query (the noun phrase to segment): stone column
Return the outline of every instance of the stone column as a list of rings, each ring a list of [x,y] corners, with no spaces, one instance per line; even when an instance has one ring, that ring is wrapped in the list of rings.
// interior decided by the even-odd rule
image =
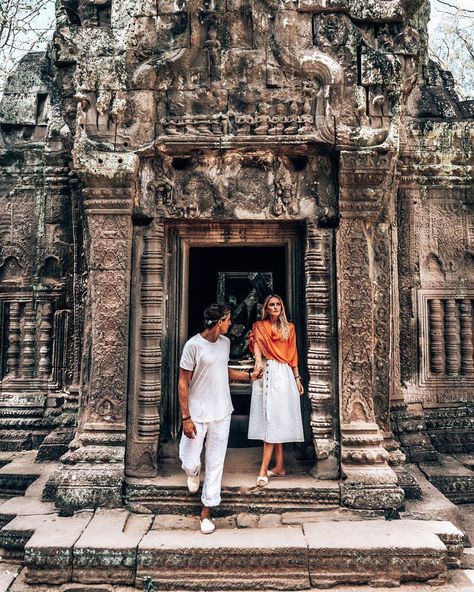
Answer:
[[[340,384],[341,458],[342,473],[346,478],[342,490],[342,502],[352,507],[367,508],[399,508],[403,501],[403,491],[397,485],[397,477],[388,464],[389,456],[383,445],[384,436],[377,422],[377,406],[386,408],[388,425],[389,383],[384,381],[383,389],[379,386],[381,370],[378,366],[384,358],[388,368],[391,362],[390,329],[391,275],[387,274],[383,282],[377,276],[378,264],[377,259],[389,257],[387,246],[390,240],[385,215],[387,203],[390,199],[394,180],[393,156],[368,151],[362,152],[341,152],[340,171],[340,204],[341,220],[336,239],[336,248],[338,287]],[[381,306],[389,306],[388,316],[380,314]]]
[[[124,453],[125,449],[128,379],[128,354],[132,227],[131,217],[138,158],[132,154],[95,153],[91,150],[82,150],[75,153],[75,168],[83,184],[82,194],[85,217],[85,237],[87,262],[89,271],[84,338],[80,401],[77,433],[68,453],[61,460],[68,465],[55,475],[52,484],[58,508],[65,514],[80,508],[101,506],[116,507],[122,505],[122,484],[124,476]]]

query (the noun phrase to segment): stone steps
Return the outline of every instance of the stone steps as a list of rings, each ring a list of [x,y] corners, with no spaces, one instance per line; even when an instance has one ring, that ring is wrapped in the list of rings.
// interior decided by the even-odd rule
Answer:
[[[427,581],[438,584],[445,582],[448,568],[456,564],[462,551],[463,533],[447,521],[395,520],[335,521],[320,519],[313,514],[295,513],[294,525],[289,512],[288,523],[277,527],[224,528],[226,518],[217,519],[218,527],[213,535],[202,535],[196,528],[196,518],[175,519],[177,528],[170,529],[171,522],[164,524],[161,516],[137,515],[122,509],[78,512],[72,517],[60,517],[47,506],[44,514],[17,516],[0,530],[0,546],[7,548],[7,556],[19,558],[24,549],[24,582],[33,586],[78,584],[78,589],[85,585],[120,585],[143,591],[145,584],[156,590],[204,591],[219,590],[302,590],[346,584],[393,586],[410,581]]]
[[[4,498],[24,495],[25,491],[38,479],[43,470],[40,465],[35,464],[36,451],[23,451],[14,455],[10,459],[8,453],[0,453],[3,458],[7,461],[0,469],[0,497]]]
[[[14,451],[31,450],[33,446],[31,431],[10,429],[0,429],[0,451],[5,452]]]
[[[222,500],[218,510],[220,515],[237,513],[242,511],[265,512],[310,511],[318,507],[325,507],[329,508],[338,507],[340,503],[340,485],[336,482],[326,482],[318,484],[312,478],[308,477],[309,484],[301,487],[278,484],[273,487],[274,483],[264,488],[258,488],[246,485],[238,487],[223,486],[221,494]],[[125,487],[125,505],[130,509],[137,512],[150,511],[158,514],[163,513],[176,514],[197,513],[201,504],[199,497],[189,493],[185,486],[154,485],[138,482],[133,484],[127,483]]]
[[[452,456],[444,454],[440,456],[440,462],[435,464],[419,464],[421,470],[430,482],[450,500],[455,504],[470,503],[474,503],[474,471]]]

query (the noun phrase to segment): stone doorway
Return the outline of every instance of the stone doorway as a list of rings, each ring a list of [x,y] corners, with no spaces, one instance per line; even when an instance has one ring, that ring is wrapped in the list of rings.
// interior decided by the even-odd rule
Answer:
[[[298,329],[300,368],[307,386],[308,397],[304,399],[303,414],[309,452],[319,460],[314,466],[314,475],[334,479],[338,476],[337,455],[336,349],[335,344],[333,270],[332,260],[333,234],[330,229],[319,229],[305,221],[196,221],[154,220],[150,226],[137,229],[132,295],[131,342],[139,345],[131,354],[126,472],[129,477],[155,477],[168,459],[177,457],[177,444],[181,428],[177,392],[177,371],[182,347],[189,336],[199,330],[201,309],[211,300],[216,300],[226,281],[241,285],[246,275],[260,273],[264,278],[273,275],[274,290],[281,292],[286,301],[290,317]],[[158,328],[157,320],[161,323],[160,340],[151,341],[150,334]],[[199,280],[203,262],[212,279]],[[159,416],[151,402],[153,390],[153,401],[159,404]],[[194,301],[197,290],[203,302]],[[236,435],[237,444],[246,446],[247,442],[240,441]],[[226,259],[233,264],[222,266]],[[272,260],[273,264],[267,267],[267,259]],[[251,258],[253,269],[247,264]]]
[[[237,227],[250,229],[251,225],[223,223],[218,232],[211,231],[208,223],[186,226],[169,224],[168,237],[172,255],[168,258],[168,287],[175,303],[182,303],[179,312],[170,306],[167,312],[167,325],[170,329],[164,354],[169,357],[170,367],[177,369],[169,374],[169,381],[162,394],[161,433],[160,451],[162,455],[169,456],[164,447],[172,441],[171,454],[177,449],[177,441],[180,435],[180,416],[177,398],[177,371],[180,353],[186,340],[202,329],[201,322],[202,310],[212,301],[230,302],[234,310],[234,324],[229,335],[232,343],[230,364],[235,367],[251,368],[252,358],[248,348],[248,334],[252,324],[257,319],[263,302],[267,294],[273,292],[280,293],[284,299],[291,319],[297,325],[301,363],[301,372],[306,376],[306,336],[303,307],[304,300],[303,261],[305,226],[300,224],[290,224],[280,236],[278,232],[282,225],[264,224],[249,238],[241,232],[234,234]],[[233,415],[230,442],[230,446],[239,448],[258,444],[247,440],[246,436],[251,393],[249,385],[236,383],[230,386],[235,411]],[[305,404],[303,410],[308,441],[311,442],[309,426],[309,405]],[[179,248],[175,242],[174,233],[178,234]],[[207,235],[208,241],[202,242],[203,235]],[[227,242],[221,241],[227,233]],[[173,335],[173,327],[178,328]],[[177,318],[173,324],[174,314]]]

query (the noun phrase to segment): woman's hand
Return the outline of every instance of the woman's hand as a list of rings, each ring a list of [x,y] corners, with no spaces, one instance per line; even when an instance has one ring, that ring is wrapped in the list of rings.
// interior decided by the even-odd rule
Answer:
[[[254,381],[262,377],[263,373],[263,365],[261,361],[256,360],[253,371],[252,370],[251,376],[251,380]]]
[[[301,379],[302,378],[298,376],[297,378],[296,376],[296,383],[297,389],[300,395],[300,396],[304,394],[304,388]]]
[[[187,438],[193,439],[196,437],[197,433],[196,425],[194,423],[191,418],[190,419],[183,421],[183,432]]]

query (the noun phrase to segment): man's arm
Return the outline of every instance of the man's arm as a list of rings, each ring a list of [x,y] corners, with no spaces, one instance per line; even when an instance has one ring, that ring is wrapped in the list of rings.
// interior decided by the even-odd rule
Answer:
[[[233,368],[229,368],[228,370],[229,374],[229,380],[232,381],[249,381],[254,380],[256,379],[252,377],[252,374],[245,370],[238,370]]]
[[[190,415],[189,408],[189,385],[193,372],[192,370],[186,370],[181,367],[179,371],[178,390],[178,395],[181,412],[183,420],[183,431],[186,437],[193,438],[197,435],[196,427]]]

